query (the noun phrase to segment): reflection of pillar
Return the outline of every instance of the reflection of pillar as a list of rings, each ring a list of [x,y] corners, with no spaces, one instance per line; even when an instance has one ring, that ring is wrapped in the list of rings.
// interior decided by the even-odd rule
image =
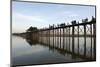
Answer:
[[[90,24],[90,29],[91,41],[90,53],[91,59],[92,57],[92,24]]]
[[[74,26],[72,26],[72,54],[74,54]]]
[[[96,24],[93,24],[93,30],[94,42],[94,59],[96,59]]]
[[[86,56],[86,25],[84,25],[84,56]]]

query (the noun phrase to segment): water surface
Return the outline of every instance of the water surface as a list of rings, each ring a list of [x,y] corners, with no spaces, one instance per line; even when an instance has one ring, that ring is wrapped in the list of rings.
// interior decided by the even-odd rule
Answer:
[[[16,36],[12,36],[12,64],[15,65],[25,65],[29,64],[27,65],[32,64],[42,64],[55,63],[70,62],[85,61],[89,61],[89,59],[86,59],[91,57],[92,59],[93,57],[93,41],[92,44],[92,52],[91,49],[91,40],[90,42],[91,38],[89,37],[87,37],[86,42],[87,40],[86,47],[86,58],[82,56],[83,54],[84,56],[84,38],[80,37],[79,40],[79,48],[77,47],[78,45],[77,36],[75,39],[74,45],[75,44],[74,50],[74,54],[73,55],[72,48],[72,39],[70,36],[70,42],[68,37],[63,38],[65,39],[61,38],[61,44],[57,36],[54,40],[54,43],[52,38],[51,36],[50,41],[48,44],[48,39],[46,37],[42,38],[42,39],[41,41],[41,37],[38,42],[35,42],[31,39],[26,39],[22,37]],[[76,54],[78,53],[79,55]],[[64,48],[63,46],[64,44]],[[79,53],[78,51],[79,49]]]

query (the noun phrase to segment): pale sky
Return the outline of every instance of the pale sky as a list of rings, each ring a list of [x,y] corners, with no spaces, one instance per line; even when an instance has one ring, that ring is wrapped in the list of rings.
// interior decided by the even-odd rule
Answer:
[[[26,28],[27,29],[31,26],[41,28],[50,26],[48,25],[51,24],[57,24],[64,23],[65,21],[66,25],[69,21],[69,24],[72,20],[76,20],[79,21],[86,18],[92,19],[91,18],[93,15],[95,18],[95,6],[84,6],[74,5],[54,4],[41,3],[21,2],[13,1],[12,4],[12,32],[25,32]]]

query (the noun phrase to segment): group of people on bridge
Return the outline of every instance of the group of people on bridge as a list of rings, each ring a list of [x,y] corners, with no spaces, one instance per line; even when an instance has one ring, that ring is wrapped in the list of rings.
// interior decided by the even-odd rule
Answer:
[[[64,23],[60,23],[62,24],[57,24],[57,28],[58,27],[63,27],[67,25]],[[73,25],[78,24],[80,23],[75,20],[74,19],[71,23]],[[87,17],[86,19],[82,19],[82,23],[86,23],[89,22],[88,19]],[[95,22],[96,20],[97,19],[92,16],[92,20],[90,22]],[[56,27],[54,24],[53,25],[49,25],[50,30],[51,29],[55,27]],[[66,24],[69,25],[69,24],[70,23]]]

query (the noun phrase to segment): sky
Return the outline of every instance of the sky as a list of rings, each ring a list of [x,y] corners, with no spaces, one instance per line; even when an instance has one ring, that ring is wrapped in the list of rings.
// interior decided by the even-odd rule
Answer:
[[[55,24],[55,25],[63,23],[67,23],[65,24],[69,23],[70,24],[72,20],[80,21],[80,23],[82,19],[88,18],[90,21],[93,15],[95,18],[95,7],[93,6],[85,6],[75,5],[71,5],[65,4],[67,5],[61,4],[55,4],[41,3],[25,2],[21,2],[13,1],[12,4],[12,33],[18,33],[25,32],[27,28],[28,29],[31,26],[39,28],[39,29],[45,27],[49,27],[49,23],[51,25]]]

